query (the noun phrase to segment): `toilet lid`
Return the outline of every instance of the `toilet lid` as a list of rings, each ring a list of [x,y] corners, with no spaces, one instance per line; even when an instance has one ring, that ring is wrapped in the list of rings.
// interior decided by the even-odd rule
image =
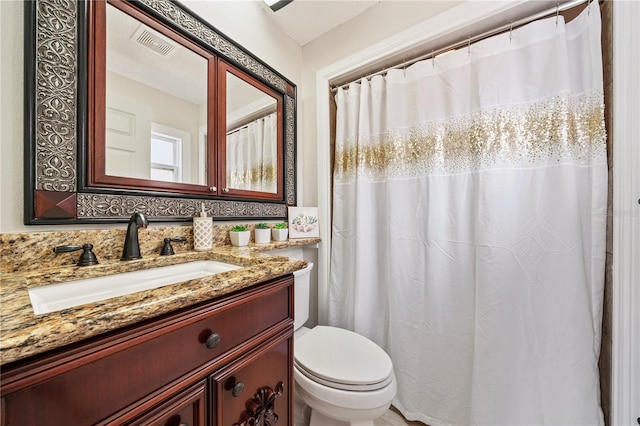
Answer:
[[[294,351],[295,357],[295,364],[300,372],[316,382],[338,389],[363,391],[380,389],[392,381],[392,362],[387,353],[370,340],[365,337],[348,330],[333,327],[317,326],[306,333],[295,341]]]

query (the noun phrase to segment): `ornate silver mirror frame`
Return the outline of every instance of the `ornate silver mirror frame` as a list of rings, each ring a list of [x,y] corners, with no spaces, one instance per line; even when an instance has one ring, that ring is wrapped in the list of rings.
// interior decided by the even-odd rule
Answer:
[[[36,0],[25,2],[25,151],[24,155],[25,183],[25,224],[54,224],[119,222],[126,221],[133,212],[142,212],[153,221],[186,221],[195,216],[204,201],[207,210],[217,219],[281,219],[286,217],[288,205],[295,205],[296,86],[177,2],[166,0],[140,0],[135,3],[199,43],[284,94],[284,200],[280,202],[265,202],[246,200],[234,200],[152,192],[109,190],[84,187],[86,127],[86,16],[86,1],[66,0]]]

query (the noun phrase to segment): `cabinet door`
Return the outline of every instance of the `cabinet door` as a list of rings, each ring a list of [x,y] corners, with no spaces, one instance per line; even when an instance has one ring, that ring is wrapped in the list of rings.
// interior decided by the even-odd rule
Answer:
[[[293,424],[292,408],[293,384],[293,359],[292,330],[290,329],[271,340],[210,377],[211,394],[211,424],[216,426],[247,425],[265,426]]]
[[[202,381],[181,392],[165,401],[142,416],[127,424],[133,426],[206,426],[205,407],[206,403],[205,392],[206,382]]]

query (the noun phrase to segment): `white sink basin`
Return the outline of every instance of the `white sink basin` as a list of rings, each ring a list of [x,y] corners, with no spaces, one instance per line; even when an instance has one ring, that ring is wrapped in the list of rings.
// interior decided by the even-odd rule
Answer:
[[[167,285],[208,276],[242,268],[235,265],[214,261],[196,261],[187,263],[142,270],[48,285],[29,289],[29,294],[35,314],[43,314],[124,295],[157,288]]]

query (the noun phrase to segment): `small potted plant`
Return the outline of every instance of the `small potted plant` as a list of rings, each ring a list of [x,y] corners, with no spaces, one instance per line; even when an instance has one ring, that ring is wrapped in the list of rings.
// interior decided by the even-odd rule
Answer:
[[[270,243],[271,239],[271,231],[266,223],[259,223],[255,226],[254,235],[256,244],[266,244]]]
[[[247,227],[248,226],[242,225],[235,225],[229,232],[230,239],[233,246],[241,247],[242,246],[247,246],[249,242],[250,236],[250,232]]]
[[[272,232],[272,236],[275,241],[284,241],[287,239],[288,233],[288,229],[286,223],[276,223],[271,230]]]

